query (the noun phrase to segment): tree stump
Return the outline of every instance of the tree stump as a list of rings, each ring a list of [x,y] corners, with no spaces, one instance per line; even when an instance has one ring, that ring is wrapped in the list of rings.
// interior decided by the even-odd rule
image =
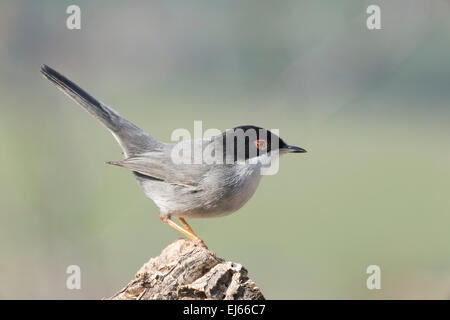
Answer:
[[[186,239],[178,239],[163,250],[160,256],[151,259],[140,268],[136,275],[135,279],[131,281],[121,290],[108,299],[119,300],[150,300],[157,299],[172,300],[177,299],[184,300],[188,299],[199,300],[263,300],[264,296],[254,282],[247,277],[247,270],[240,264],[224,260],[215,256],[215,254]]]

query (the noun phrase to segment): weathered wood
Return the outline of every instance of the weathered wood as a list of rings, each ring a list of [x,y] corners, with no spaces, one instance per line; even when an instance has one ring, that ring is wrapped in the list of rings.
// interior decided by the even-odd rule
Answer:
[[[247,277],[247,271],[242,265],[220,259],[213,253],[185,239],[179,239],[165,248],[159,256],[151,259],[139,269],[136,275],[135,279],[131,281],[121,290],[108,299],[133,300],[174,299],[193,299],[197,300],[212,299],[238,300],[242,299],[255,300],[265,299],[263,295],[254,282]]]

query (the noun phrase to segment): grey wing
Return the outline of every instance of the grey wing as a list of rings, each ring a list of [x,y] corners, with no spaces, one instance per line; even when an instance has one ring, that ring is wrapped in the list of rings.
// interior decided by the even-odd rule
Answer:
[[[211,168],[211,166],[203,164],[175,164],[166,152],[150,152],[127,158],[122,161],[111,161],[106,163],[127,168],[135,172],[172,184],[188,187],[198,188],[200,182]]]

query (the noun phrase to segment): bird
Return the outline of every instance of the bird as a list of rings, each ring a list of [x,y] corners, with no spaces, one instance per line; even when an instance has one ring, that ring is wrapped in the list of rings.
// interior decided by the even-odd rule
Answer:
[[[123,117],[115,110],[96,99],[69,79],[47,65],[43,64],[41,68],[42,75],[82,107],[108,129],[121,147],[124,155],[124,160],[105,162],[108,164],[126,168],[130,170],[144,194],[154,202],[159,209],[159,217],[161,221],[179,231],[198,245],[207,248],[206,244],[193,230],[185,219],[219,217],[231,214],[241,208],[254,194],[263,175],[261,170],[281,154],[292,153],[306,153],[305,149],[287,144],[277,135],[266,129],[252,125],[242,125],[208,138],[185,140],[175,143],[161,142]],[[193,154],[198,147],[203,151],[209,148],[209,161],[195,161]],[[179,224],[173,220],[178,218]]]

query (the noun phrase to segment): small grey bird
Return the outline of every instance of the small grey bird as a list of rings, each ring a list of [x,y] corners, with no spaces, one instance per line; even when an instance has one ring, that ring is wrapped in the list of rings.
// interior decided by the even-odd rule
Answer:
[[[132,171],[139,185],[147,197],[153,200],[160,210],[160,219],[202,246],[207,247],[187,223],[185,218],[201,218],[218,217],[230,214],[242,207],[253,195],[261,179],[261,171],[267,161],[272,161],[278,154],[307,152],[301,148],[287,145],[281,138],[267,130],[254,126],[240,126],[208,139],[183,141],[178,143],[162,143],[121,116],[114,110],[94,98],[74,83],[50,67],[42,64],[41,73],[49,80],[109,129],[123,150],[125,159],[121,161],[112,161],[106,163],[127,168]],[[223,161],[208,162],[183,161],[192,160],[194,152],[187,152],[181,160],[176,158],[178,148],[183,151],[192,150],[199,145],[202,151],[212,146],[211,156]],[[175,223],[171,218],[178,218],[182,226]],[[238,132],[244,135],[244,139],[238,140]]]

